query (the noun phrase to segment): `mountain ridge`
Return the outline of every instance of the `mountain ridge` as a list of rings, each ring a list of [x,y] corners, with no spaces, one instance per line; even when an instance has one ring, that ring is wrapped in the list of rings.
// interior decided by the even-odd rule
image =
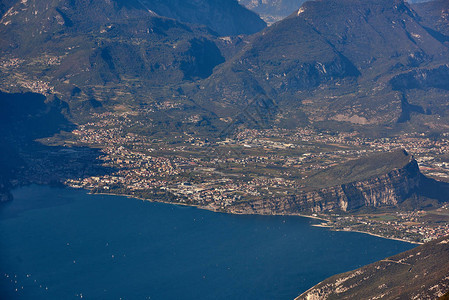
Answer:
[[[0,45],[4,67],[0,78],[3,88],[10,92],[20,92],[20,86],[40,86],[33,92],[56,93],[73,107],[74,117],[88,114],[83,109],[94,99],[108,109],[121,105],[134,109],[141,103],[156,102],[170,97],[186,103],[204,116],[212,126],[219,128],[227,125],[220,120],[227,119],[248,124],[248,119],[238,117],[243,108],[256,113],[266,126],[311,125],[324,129],[352,126],[356,128],[383,126],[407,130],[418,127],[430,130],[448,119],[444,100],[447,95],[449,47],[428,30],[413,7],[401,0],[389,1],[330,0],[305,2],[298,11],[283,20],[247,38],[235,37],[222,37],[209,28],[160,16],[148,6],[156,1],[144,0],[123,5],[117,2],[66,1],[62,0],[39,4],[36,0],[16,4],[17,8],[4,16],[0,25]],[[432,84],[428,78],[440,78],[437,84]],[[34,11],[26,5],[39,8]],[[24,31],[24,25],[33,29]],[[33,82],[41,79],[45,84]],[[98,9],[99,14],[91,14]]]
[[[121,6],[116,2],[99,2],[83,0],[46,2],[32,0],[18,3],[2,18],[0,29],[0,47],[3,53],[2,86],[10,92],[20,92],[23,87],[45,94],[55,93],[71,105],[73,113],[92,99],[104,104],[120,105],[133,100],[131,94],[135,94],[139,98],[152,98],[151,93],[167,85],[179,84],[185,80],[195,80],[211,73],[214,66],[225,61],[216,44],[216,35],[209,28],[199,25],[181,23],[173,19],[159,16],[141,7],[129,6]],[[77,114],[83,114],[82,108]],[[30,30],[23,29],[30,26]]]
[[[262,98],[267,103],[277,103],[273,107],[282,113],[289,108],[299,112],[306,117],[302,122],[326,125],[329,121],[346,122],[356,125],[393,125],[402,119],[407,103],[420,106],[423,111],[445,111],[444,98],[447,92],[438,87],[426,85],[431,91],[427,93],[432,101],[425,100],[415,85],[399,91],[391,86],[396,77],[408,72],[429,73],[439,70],[446,74],[442,67],[448,63],[449,49],[426,30],[419,22],[420,18],[410,5],[402,1],[328,1],[307,1],[296,13],[255,35],[250,44],[234,58],[219,66],[212,75],[201,84],[201,91],[192,95],[206,102],[212,98],[221,104],[231,101],[244,108],[250,99]],[[416,111],[416,121],[423,125],[431,119]],[[228,116],[236,113],[232,110]]]

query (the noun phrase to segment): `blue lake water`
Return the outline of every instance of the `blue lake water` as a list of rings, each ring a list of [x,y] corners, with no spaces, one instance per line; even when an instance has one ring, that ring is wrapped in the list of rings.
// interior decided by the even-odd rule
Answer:
[[[243,216],[215,213],[194,208],[157,203],[116,196],[90,195],[85,191],[34,185],[17,189],[14,193],[15,201],[0,205],[0,299],[217,299],[292,299],[318,282],[334,274],[344,272],[412,248],[412,244],[378,238],[364,234],[345,232],[336,232],[310,226],[317,221],[300,217],[266,216]]]

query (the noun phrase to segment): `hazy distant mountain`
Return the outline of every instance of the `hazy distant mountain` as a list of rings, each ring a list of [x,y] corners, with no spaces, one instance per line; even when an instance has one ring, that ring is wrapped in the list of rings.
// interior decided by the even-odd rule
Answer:
[[[258,13],[266,22],[271,23],[278,21],[286,17],[291,14],[299,8],[306,0],[239,0],[240,3],[250,9]]]
[[[140,0],[144,5],[155,12],[159,15],[175,19],[184,22],[202,24],[207,26],[221,35],[253,34],[263,29],[266,25],[255,13],[238,4],[237,0],[201,0],[197,1],[173,0]]]
[[[218,68],[204,83],[200,93],[206,103],[213,99],[218,103],[214,109],[230,116],[237,114],[234,107],[245,107],[252,102],[256,105],[266,107],[266,113],[277,112],[276,119],[279,124],[309,122],[333,127],[336,120],[341,124],[393,124],[410,120],[433,126],[438,118],[448,118],[447,103],[449,80],[449,49],[420,23],[421,19],[407,3],[399,0],[362,1],[358,0],[307,1],[296,13],[256,35],[244,51]]]

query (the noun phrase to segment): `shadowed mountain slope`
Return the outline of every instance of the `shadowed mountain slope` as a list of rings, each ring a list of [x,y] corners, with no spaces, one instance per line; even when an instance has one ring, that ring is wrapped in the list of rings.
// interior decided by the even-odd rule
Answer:
[[[225,61],[215,42],[216,34],[206,27],[198,25],[188,25],[175,20],[159,16],[137,0],[132,1],[55,0],[51,1],[30,0],[16,3],[2,18],[0,24],[0,45],[2,62],[0,79],[3,89],[12,92],[26,90],[46,94],[57,93],[72,106],[88,107],[92,100],[103,102],[112,100],[112,105],[122,105],[138,99],[152,101],[154,93],[166,86],[209,76],[216,65]]]
[[[392,124],[409,121],[412,115],[418,115],[417,119],[420,124],[432,122],[437,118],[426,116],[435,110],[445,117],[447,108],[444,101],[446,94],[449,55],[449,49],[422,26],[418,15],[408,4],[401,0],[390,1],[326,0],[306,2],[296,13],[256,35],[243,51],[217,69],[214,74],[203,83],[199,93],[206,102],[216,101],[222,113],[236,114],[230,102],[245,108],[251,102],[260,103],[262,99],[267,111],[276,111],[278,123],[293,117],[301,116],[297,122],[328,123],[343,122],[366,125]],[[431,78],[433,73],[442,78],[437,85]],[[423,76],[414,84],[415,73]]]
[[[225,36],[243,34],[253,34],[265,28],[266,24],[253,12],[238,4],[237,0],[206,0],[196,1],[174,0],[140,0],[145,6],[160,15],[178,20],[182,22],[202,24],[207,26],[219,34]]]
[[[435,0],[428,2],[416,4],[412,6],[414,10],[418,13],[422,20],[422,24],[427,27],[427,28],[431,34],[435,35],[435,38],[439,39],[444,42],[449,42],[449,2],[445,0]]]
[[[184,103],[215,127],[246,123],[250,126],[269,126],[274,125],[293,127],[311,124],[321,129],[358,128],[374,129],[386,126],[400,130],[431,130],[449,122],[449,108],[447,104],[449,80],[449,48],[435,33],[440,27],[430,30],[419,15],[403,0],[329,0],[305,2],[297,12],[285,19],[248,38],[234,37],[219,37],[213,29],[195,23],[207,24],[211,20],[237,23],[245,16],[226,8],[236,4],[211,1],[201,10],[194,9],[203,1],[184,2],[178,9],[196,20],[190,20],[176,10],[167,9],[177,1],[162,2],[146,0],[120,1],[58,0],[29,0],[16,3],[2,18],[0,24],[0,47],[1,53],[0,84],[8,93],[26,90],[47,94],[55,93],[70,104],[75,117],[95,108],[135,107],[171,98]],[[215,6],[223,7],[222,18],[215,15]],[[160,16],[160,14],[176,17],[191,23],[186,23]],[[190,8],[196,12],[189,15]]]
[[[256,12],[268,23],[273,23],[282,19],[286,17],[298,9],[305,0],[239,0],[239,3]]]

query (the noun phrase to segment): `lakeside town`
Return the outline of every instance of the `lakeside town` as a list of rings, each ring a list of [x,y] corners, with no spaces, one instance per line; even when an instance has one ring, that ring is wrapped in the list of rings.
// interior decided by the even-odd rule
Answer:
[[[159,139],[128,131],[131,125],[135,125],[134,114],[109,112],[95,115],[95,121],[80,126],[64,137],[65,146],[76,147],[86,146],[100,150],[99,162],[111,172],[93,176],[67,176],[66,185],[89,190],[95,193],[106,193],[124,195],[145,199],[197,206],[207,209],[226,211],[226,208],[242,201],[291,195],[305,188],[304,181],[313,173],[361,156],[402,148],[413,154],[419,165],[422,173],[429,177],[441,180],[449,180],[449,158],[446,154],[449,147],[449,137],[443,134],[437,138],[430,138],[420,134],[410,134],[392,138],[368,139],[356,132],[318,133],[312,128],[299,128],[293,131],[274,128],[261,130],[245,129],[236,132],[233,136],[215,140],[202,139],[187,133],[179,134],[174,141]],[[320,213],[316,216],[327,221],[321,225],[335,230],[358,231],[413,242],[421,243],[446,235],[449,230],[449,208],[446,204],[430,209],[421,209],[408,212],[391,210],[365,214],[333,213]]]

